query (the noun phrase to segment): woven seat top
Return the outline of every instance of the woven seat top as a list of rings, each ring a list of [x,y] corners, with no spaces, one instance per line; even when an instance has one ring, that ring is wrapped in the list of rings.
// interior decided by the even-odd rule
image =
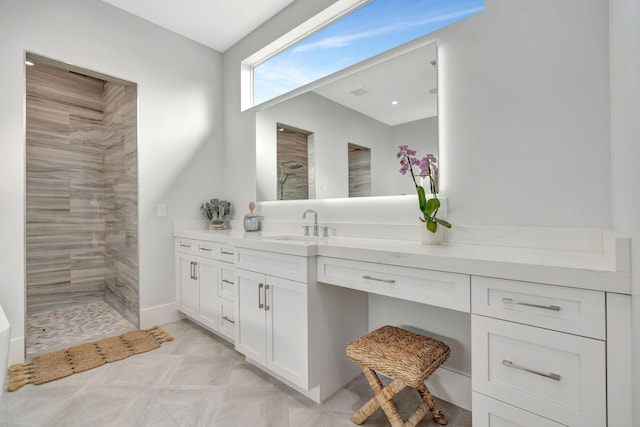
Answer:
[[[432,338],[427,337],[396,327],[387,325],[375,330],[364,336],[355,340],[348,345],[346,352],[348,357],[359,364],[392,378],[398,378],[411,387],[417,387],[437,369],[450,356],[450,348],[444,343]]]

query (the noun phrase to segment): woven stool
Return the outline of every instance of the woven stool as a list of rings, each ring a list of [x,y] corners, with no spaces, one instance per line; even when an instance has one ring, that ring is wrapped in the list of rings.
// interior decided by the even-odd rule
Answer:
[[[359,364],[375,395],[352,416],[352,421],[357,424],[361,424],[378,409],[382,409],[393,427],[415,427],[429,411],[437,423],[443,425],[448,421],[423,382],[450,356],[450,348],[442,342],[397,327],[386,325],[352,342],[347,346],[346,353],[348,358]],[[423,400],[406,422],[402,420],[392,399],[397,394],[407,386],[417,389]],[[376,371],[393,379],[389,385],[383,387]]]

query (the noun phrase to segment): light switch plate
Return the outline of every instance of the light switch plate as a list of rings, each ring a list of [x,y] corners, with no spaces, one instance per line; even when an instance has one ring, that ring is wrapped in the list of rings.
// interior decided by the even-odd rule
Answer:
[[[166,204],[158,204],[157,207],[157,217],[166,217]]]

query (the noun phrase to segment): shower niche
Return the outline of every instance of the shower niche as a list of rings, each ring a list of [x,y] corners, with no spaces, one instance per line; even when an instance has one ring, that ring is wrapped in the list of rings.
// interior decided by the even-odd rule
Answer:
[[[135,84],[28,53],[26,62],[26,316],[77,305],[105,302],[135,327],[139,326],[138,232],[137,89]]]

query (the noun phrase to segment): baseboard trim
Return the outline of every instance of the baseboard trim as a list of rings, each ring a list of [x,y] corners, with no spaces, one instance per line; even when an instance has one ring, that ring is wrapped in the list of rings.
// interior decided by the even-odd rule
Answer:
[[[430,391],[434,396],[470,411],[472,406],[471,401],[472,395],[471,391],[472,389],[471,376],[447,369],[446,367],[440,367],[429,378],[426,383]]]
[[[177,311],[175,303],[170,303],[168,304],[160,305],[140,310],[140,328],[143,329],[149,328],[156,325],[161,325],[184,319],[183,315]]]

